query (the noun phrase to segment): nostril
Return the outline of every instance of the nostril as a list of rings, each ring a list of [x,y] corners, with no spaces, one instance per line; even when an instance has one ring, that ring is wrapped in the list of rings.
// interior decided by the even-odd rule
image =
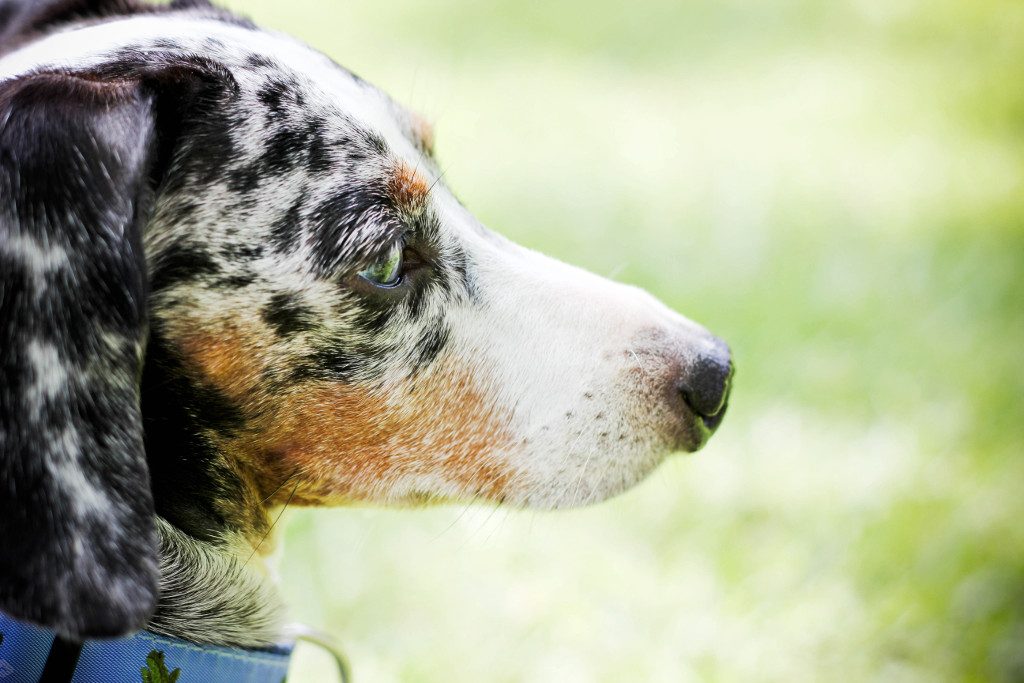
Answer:
[[[680,383],[680,390],[686,403],[707,422],[722,413],[729,393],[733,371],[733,366],[728,355],[715,355],[700,356],[684,375]]]

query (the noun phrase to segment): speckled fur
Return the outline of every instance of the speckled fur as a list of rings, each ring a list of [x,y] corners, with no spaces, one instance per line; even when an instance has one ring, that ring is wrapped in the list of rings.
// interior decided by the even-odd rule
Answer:
[[[60,0],[33,4],[0,0],[0,179],[9,199],[0,199],[0,306],[11,315],[0,323],[3,363],[0,482],[9,492],[0,511],[0,534],[15,533],[27,562],[0,561],[0,608],[76,636],[108,635],[143,626],[200,642],[260,646],[276,636],[281,610],[260,566],[272,509],[281,505],[483,499],[525,506],[560,507],[601,500],[641,480],[670,450],[699,448],[717,425],[732,373],[725,344],[637,289],[618,285],[516,246],[479,225],[440,179],[431,126],[365,82],[307,47],[198,2],[159,8],[125,0]],[[358,274],[398,243],[405,249],[405,271],[398,287],[380,288]]]

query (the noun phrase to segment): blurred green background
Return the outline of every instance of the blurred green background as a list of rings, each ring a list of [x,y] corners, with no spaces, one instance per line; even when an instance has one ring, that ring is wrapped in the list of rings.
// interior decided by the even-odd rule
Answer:
[[[294,616],[339,636],[362,683],[378,681],[1024,681],[1024,19],[1024,4],[1016,0],[635,0],[631,2],[233,0],[227,3],[263,24],[299,36],[435,121],[446,180],[485,223],[522,243],[650,291],[731,342],[739,367],[730,413],[712,443],[695,457],[676,456],[637,489],[588,510],[548,513],[453,507],[416,511],[288,510],[282,571]],[[290,680],[329,681],[323,656],[303,649]]]

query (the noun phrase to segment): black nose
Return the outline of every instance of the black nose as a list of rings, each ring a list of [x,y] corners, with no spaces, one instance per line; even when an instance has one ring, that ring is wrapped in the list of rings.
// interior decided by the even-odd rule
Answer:
[[[679,388],[688,406],[701,418],[708,429],[716,428],[724,415],[734,370],[728,347],[723,342],[717,341],[710,350],[702,351],[685,371],[680,381]]]

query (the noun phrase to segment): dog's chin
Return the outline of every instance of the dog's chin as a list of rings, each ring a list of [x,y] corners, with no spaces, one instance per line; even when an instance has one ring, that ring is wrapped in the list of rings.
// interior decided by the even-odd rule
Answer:
[[[553,464],[555,472],[525,473],[511,483],[499,502],[517,508],[540,510],[553,510],[577,508],[595,504],[616,496],[634,487],[652,473],[671,452],[667,447],[639,452],[613,453],[596,449],[589,451],[576,451],[573,455]]]
[[[620,495],[642,482],[666,459],[677,453],[694,453],[705,447],[723,419],[725,406],[711,419],[689,411],[682,413],[669,430],[648,441],[637,438],[633,449],[604,449],[599,442],[586,449],[580,449],[578,444],[566,455],[540,473],[525,473],[520,482],[514,482],[501,502],[518,507],[534,509],[567,509],[592,505]]]

